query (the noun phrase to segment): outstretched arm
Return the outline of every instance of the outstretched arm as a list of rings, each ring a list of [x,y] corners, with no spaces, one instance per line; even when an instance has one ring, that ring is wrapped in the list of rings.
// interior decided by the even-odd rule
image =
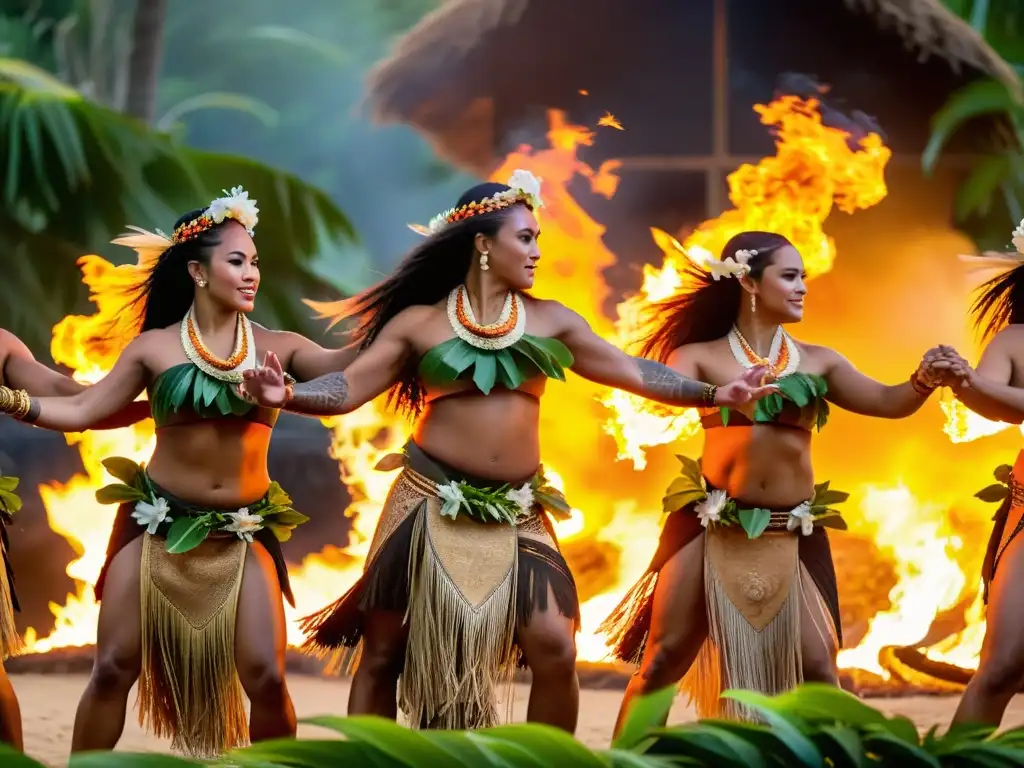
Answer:
[[[274,348],[285,369],[292,374],[300,381],[309,381],[328,374],[346,370],[360,353],[356,345],[347,345],[340,348],[328,349],[299,334],[288,332],[274,332],[275,341]]]
[[[118,422],[113,419],[131,406],[137,414],[145,408],[144,415],[148,417],[148,403],[131,403],[142,390],[145,382],[145,370],[140,349],[140,339],[128,345],[109,374],[92,386],[84,387],[75,383],[79,392],[62,396],[31,396],[25,387],[0,387],[0,411],[45,428],[66,432],[80,432],[104,423],[108,427],[124,425],[133,421]],[[27,410],[22,406],[27,403]]]
[[[254,400],[265,406],[278,408],[305,415],[319,417],[349,413],[388,390],[398,379],[411,348],[405,329],[408,320],[399,316],[386,325],[373,343],[350,364],[345,371],[337,370],[288,387],[284,383],[282,367],[278,356],[268,351],[263,367],[245,372],[244,390]]]
[[[898,419],[913,415],[926,401],[935,388],[918,378],[926,367],[925,361],[906,382],[895,385],[883,384],[859,372],[846,358],[831,350],[827,350],[828,360],[824,376],[828,385],[827,399],[839,407],[857,414],[890,419]]]
[[[631,356],[598,336],[581,316],[561,306],[558,311],[564,313],[565,331],[558,336],[574,355],[573,371],[591,381],[626,391],[663,404],[684,407],[719,405],[738,405],[763,397],[777,390],[773,385],[759,386],[763,371],[753,370],[742,379],[720,387],[689,378],[663,364],[643,358]]]
[[[955,365],[948,381],[958,400],[972,411],[989,420],[1017,424],[1024,422],[1024,389],[1010,386],[1013,372],[1013,362],[1010,353],[1011,337],[1004,330],[990,342],[984,351],[976,369],[972,370],[966,363]]]

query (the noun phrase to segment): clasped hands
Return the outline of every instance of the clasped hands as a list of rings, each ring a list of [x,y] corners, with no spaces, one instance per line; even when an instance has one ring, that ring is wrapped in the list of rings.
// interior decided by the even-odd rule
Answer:
[[[912,379],[916,379],[919,384],[930,390],[943,386],[950,387],[955,391],[962,388],[969,388],[974,380],[976,372],[968,363],[952,346],[939,345],[927,351],[924,356]]]

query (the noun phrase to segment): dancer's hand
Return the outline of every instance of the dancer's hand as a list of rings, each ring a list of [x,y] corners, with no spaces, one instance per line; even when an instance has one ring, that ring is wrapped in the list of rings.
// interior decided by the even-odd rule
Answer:
[[[964,358],[952,347],[945,345],[939,345],[926,353],[915,375],[918,381],[930,388],[941,386],[948,386],[953,387],[969,381],[974,376],[974,371]]]
[[[715,394],[715,404],[721,406],[734,407],[759,400],[778,391],[778,386],[770,382],[772,378],[770,369],[764,366],[759,366],[748,370],[738,379],[726,385],[718,387]]]
[[[268,351],[265,356],[263,365],[243,372],[243,381],[238,386],[239,396],[248,401],[265,407],[276,408],[283,408],[291,397],[291,387],[287,384],[280,361],[274,352]]]

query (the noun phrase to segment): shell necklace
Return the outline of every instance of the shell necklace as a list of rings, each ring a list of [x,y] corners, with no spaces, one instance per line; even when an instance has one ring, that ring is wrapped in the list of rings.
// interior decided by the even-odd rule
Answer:
[[[236,327],[236,340],[232,355],[225,360],[217,357],[204,345],[195,316],[195,305],[193,304],[181,322],[180,335],[183,349],[188,360],[209,376],[225,382],[238,383],[242,381],[242,371],[256,367],[256,352],[250,323],[244,314],[238,313]]]
[[[779,326],[773,338],[768,357],[764,358],[757,354],[734,325],[728,336],[729,345],[736,361],[743,367],[749,369],[758,366],[766,366],[770,369],[772,377],[779,378],[794,373],[800,365],[800,357],[799,348],[790,336]]]
[[[484,326],[477,322],[465,286],[460,285],[450,292],[447,303],[447,313],[450,324],[455,335],[475,348],[487,350],[500,350],[511,346],[521,339],[524,333],[526,320],[525,306],[520,295],[511,291],[507,294],[503,308],[496,322]]]

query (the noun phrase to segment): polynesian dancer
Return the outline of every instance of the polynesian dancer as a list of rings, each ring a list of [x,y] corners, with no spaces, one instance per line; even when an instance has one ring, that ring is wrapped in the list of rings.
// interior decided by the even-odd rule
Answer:
[[[835,658],[842,641],[837,584],[825,527],[846,528],[836,506],[847,494],[814,483],[810,457],[812,431],[826,425],[830,403],[855,413],[886,418],[905,418],[919,409],[936,386],[923,364],[905,383],[888,387],[865,376],[832,349],[796,342],[782,326],[802,320],[805,289],[802,257],[783,235],[752,231],[735,235],[706,270],[692,266],[693,289],[653,308],[656,325],[642,351],[687,376],[724,382],[755,366],[768,366],[780,392],[741,408],[706,407],[699,410],[706,438],[701,461],[682,457],[682,475],[670,485],[663,504],[668,514],[653,561],[645,574],[602,625],[617,658],[640,666],[628,685],[616,729],[620,729],[632,698],[677,683],[681,678],[701,716],[750,716],[742,707],[719,698],[723,688],[750,689],[769,694],[783,692],[806,680],[839,683]]]
[[[21,509],[21,500],[17,493],[18,477],[0,477],[0,555],[4,561],[0,572],[0,671],[0,739],[19,750],[23,749],[22,728],[19,704],[14,690],[6,674],[2,661],[21,650],[22,642],[16,627],[14,613],[20,611],[10,558],[10,546],[7,528],[13,521],[13,516]],[[16,336],[0,328],[0,383],[18,389],[22,389],[35,396],[57,396],[77,394],[85,389],[84,385],[47,367],[35,359],[28,347]],[[136,402],[109,418],[92,425],[92,429],[112,429],[128,426],[149,416],[149,407],[147,402]]]
[[[258,352],[273,351],[300,380],[343,367],[352,354],[345,350],[326,350],[301,336],[270,331],[249,322],[260,280],[259,261],[252,235],[259,210],[240,187],[229,195],[179,218],[171,237],[139,230],[115,241],[139,252],[138,281],[120,321],[131,325],[130,340],[107,376],[75,397],[33,397],[21,389],[0,388],[0,411],[45,428],[75,432],[129,404],[146,388],[156,427],[156,447],[147,467],[113,456],[103,464],[119,482],[96,492],[101,503],[120,503],[96,593],[101,602],[95,664],[75,720],[72,751],[113,748],[122,733],[129,690],[139,679],[139,719],[157,735],[170,737],[174,748],[199,756],[215,755],[251,739],[294,736],[296,723],[284,676],[286,633],[282,596],[293,602],[280,544],[306,517],[293,510],[288,496],[268,477],[268,446],[278,412],[244,401],[239,387],[243,371],[254,367]],[[246,733],[245,695],[249,698],[251,719]]]
[[[309,648],[322,652],[341,651],[339,662],[357,662],[348,711],[397,717],[396,699],[414,727],[471,728],[497,722],[496,688],[510,681],[518,662],[532,669],[533,682],[527,718],[574,731],[578,712],[575,635],[579,625],[578,594],[549,520],[568,511],[565,502],[546,483],[539,459],[539,406],[547,379],[563,380],[567,368],[593,381],[678,406],[741,404],[774,392],[772,387],[752,384],[762,376],[758,370],[719,388],[691,380],[656,362],[631,357],[599,338],[582,317],[557,302],[527,296],[540,258],[536,209],[541,203],[538,179],[519,169],[506,185],[486,182],[467,191],[453,209],[433,219],[424,242],[411,252],[391,277],[349,302],[324,311],[359,321],[354,343],[360,354],[348,369],[286,390],[278,363],[271,357],[258,372],[246,372],[246,387],[260,403],[314,416],[348,413],[389,390],[398,404],[417,416],[412,437],[402,456],[383,461],[380,470],[400,469],[381,517],[361,580],[336,602],[305,620]]]
[[[1013,466],[996,469],[996,479],[1006,485],[988,545],[982,569],[987,623],[978,668],[966,688],[954,717],[954,723],[980,723],[998,726],[1012,697],[1019,692],[1024,674],[1024,613],[1019,610],[1017,574],[1024,570],[1024,480],[1024,452],[1019,454]],[[1011,235],[1016,254],[988,254],[970,259],[981,267],[1001,269],[1002,273],[983,283],[971,311],[986,346],[975,369],[948,347],[952,360],[936,360],[931,367],[953,391],[957,399],[970,410],[989,420],[1017,424],[1024,422],[1024,220]]]

